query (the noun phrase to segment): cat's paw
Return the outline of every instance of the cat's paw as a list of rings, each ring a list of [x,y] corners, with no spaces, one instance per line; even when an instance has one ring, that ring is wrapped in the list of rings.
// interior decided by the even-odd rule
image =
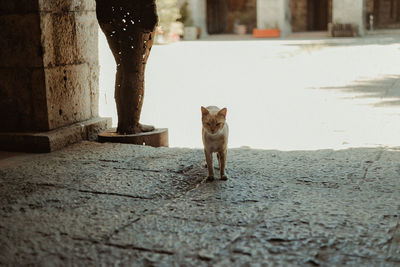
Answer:
[[[222,175],[220,179],[225,181],[228,180],[228,179],[227,175]]]
[[[212,182],[214,180],[214,176],[207,176],[206,178],[206,182]]]

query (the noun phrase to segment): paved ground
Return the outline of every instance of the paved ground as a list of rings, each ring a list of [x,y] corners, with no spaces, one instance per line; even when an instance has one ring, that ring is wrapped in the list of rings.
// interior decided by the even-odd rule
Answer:
[[[230,149],[228,159],[228,181],[202,182],[206,172],[201,149],[153,148],[131,145],[84,142],[56,152],[25,157],[17,156],[0,170],[0,266],[30,265],[43,266],[178,266],[256,266],[260,265],[303,266],[400,266],[400,148],[357,148],[342,150],[325,150],[284,152],[275,150]]]

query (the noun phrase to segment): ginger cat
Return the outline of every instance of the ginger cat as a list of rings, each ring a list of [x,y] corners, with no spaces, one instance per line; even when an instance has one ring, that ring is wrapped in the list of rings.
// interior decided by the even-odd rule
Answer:
[[[226,122],[226,116],[227,110],[226,108],[220,109],[214,106],[210,106],[206,108],[201,105],[202,119],[202,138],[204,146],[204,151],[207,165],[208,169],[208,174],[207,181],[211,181],[214,180],[213,158],[212,154],[217,153],[218,160],[220,169],[220,176],[221,180],[227,180],[227,176],[225,174],[225,169],[227,153],[227,147],[229,130],[228,125]]]

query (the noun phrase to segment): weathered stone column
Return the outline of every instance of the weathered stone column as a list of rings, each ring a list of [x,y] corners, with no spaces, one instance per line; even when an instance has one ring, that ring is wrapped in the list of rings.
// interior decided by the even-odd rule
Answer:
[[[99,72],[98,57],[98,25],[96,20],[94,0],[66,0],[62,1],[48,0],[29,0],[24,1],[0,1],[0,119],[1,123],[0,132],[0,149],[13,150],[43,152],[51,151],[84,139],[95,139],[98,131],[111,125],[110,119],[98,119],[98,76]]]
[[[147,62],[154,40],[155,29],[158,22],[158,18],[155,0],[97,0],[96,12],[98,21],[101,28],[104,33],[117,65],[115,91],[115,98],[118,116],[118,126],[116,130],[107,131],[99,135],[99,142],[117,142],[139,144],[144,144],[154,146],[168,146],[168,133],[167,129],[155,129],[154,126],[141,124],[140,119],[144,96],[145,88],[145,69]]]
[[[333,24],[351,24],[357,28],[358,28],[358,35],[363,36],[365,33],[366,6],[366,0],[333,0],[332,15]]]
[[[290,0],[257,0],[257,28],[261,29],[270,28],[277,28],[281,30],[281,35],[284,36],[291,33],[291,26],[290,19],[291,13],[290,4]]]
[[[116,62],[117,68],[116,74],[115,97],[118,116],[118,123],[117,132],[120,134],[135,134],[154,130],[154,127],[141,124],[139,123],[144,96],[145,76],[145,67],[153,44],[155,28],[158,22],[158,16],[156,11],[155,0],[137,0],[133,1],[121,0],[96,0],[97,6],[97,18],[100,26],[105,35]]]

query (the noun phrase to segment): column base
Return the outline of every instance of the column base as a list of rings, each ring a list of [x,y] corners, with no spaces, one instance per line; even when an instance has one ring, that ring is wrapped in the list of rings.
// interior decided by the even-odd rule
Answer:
[[[102,142],[123,143],[141,145],[146,145],[154,147],[169,147],[168,138],[168,129],[164,128],[156,129],[150,132],[146,132],[137,134],[133,134],[123,135],[116,133],[116,128],[112,128],[103,132],[98,135],[98,142]]]
[[[0,132],[0,150],[11,151],[27,152],[42,153],[54,151],[83,140],[97,140],[97,134],[106,129],[111,127],[112,123],[112,118],[102,118],[98,117],[46,132],[36,132],[30,133],[20,132]]]

